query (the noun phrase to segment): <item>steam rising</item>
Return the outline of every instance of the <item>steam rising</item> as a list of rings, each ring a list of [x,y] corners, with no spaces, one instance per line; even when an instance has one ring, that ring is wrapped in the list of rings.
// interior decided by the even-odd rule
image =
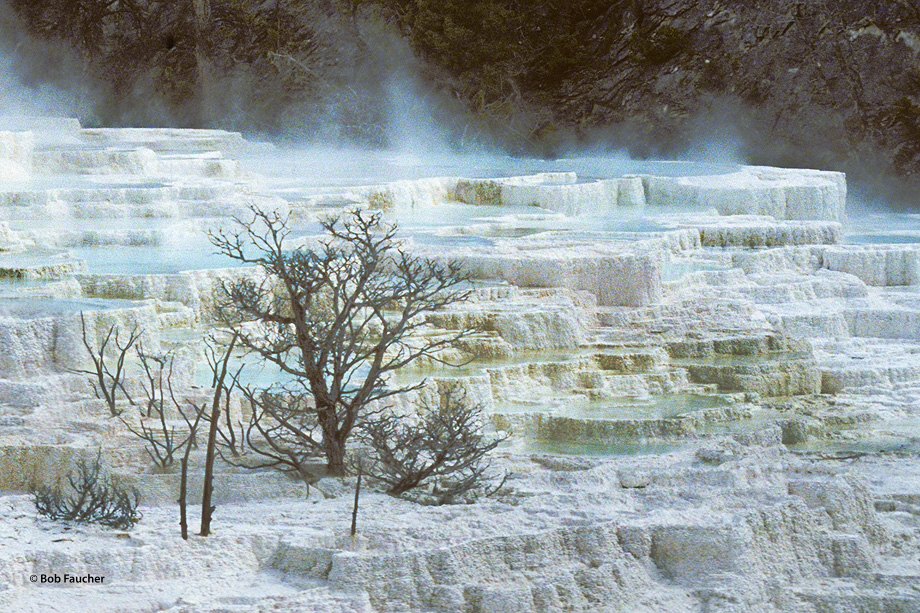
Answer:
[[[81,73],[75,61],[62,49],[36,41],[21,31],[10,8],[0,2],[0,115],[39,115],[69,117],[86,117],[90,109],[88,102],[89,84],[73,76]]]
[[[404,40],[391,30],[376,26],[363,33],[374,48],[374,63],[328,98],[311,107],[292,108],[287,112],[280,133],[258,136],[280,139],[301,147],[307,144],[324,147],[361,145],[417,155],[438,157],[455,153],[484,153],[497,148],[495,138],[483,133],[475,115],[456,100],[426,84],[421,67]],[[84,63],[69,49],[36,40],[26,34],[10,8],[0,2],[0,115],[44,115],[80,118],[84,125],[98,123],[97,117],[106,117],[113,124],[167,125],[172,123],[161,107],[151,102],[156,96],[146,96],[148,106],[131,105],[130,110],[113,113],[105,84],[94,83],[84,70]],[[729,127],[700,122],[691,146],[668,152],[692,161],[744,163],[744,139]],[[631,136],[620,131],[598,131],[592,134],[560,134],[558,143],[550,152],[555,156],[574,156],[605,151],[621,157]],[[230,77],[222,94],[231,97],[218,105],[228,111],[215,119],[214,127],[247,131],[246,118],[252,116],[239,93],[240,84]],[[653,144],[649,151],[661,149]]]
[[[442,153],[448,150],[449,131],[445,122],[439,122],[437,105],[432,92],[426,92],[418,79],[407,75],[390,79],[386,86],[387,96],[386,115],[388,119],[391,147],[401,151],[415,151],[421,153]]]
[[[615,126],[567,130],[554,124],[549,144],[530,141],[526,108],[515,111],[527,124],[519,131],[510,118],[506,134],[496,136],[482,119],[449,94],[435,88],[425,76],[428,71],[412,53],[407,42],[382,23],[363,22],[361,36],[371,50],[366,61],[332,89],[324,90],[319,100],[285,109],[271,129],[259,124],[257,101],[246,95],[251,84],[244,75],[228,75],[217,87],[222,98],[213,108],[216,115],[209,127],[238,130],[260,139],[268,138],[298,147],[384,149],[418,158],[420,168],[439,158],[458,154],[497,155],[496,159],[512,151],[518,155],[555,158],[594,155],[638,159],[666,158],[708,163],[747,164],[833,168],[840,165],[818,142],[807,149],[773,137],[769,118],[734,99],[701,101],[694,118],[681,126],[631,125],[628,121]],[[178,121],[154,92],[157,84],[150,79],[140,79],[129,99],[113,99],[111,85],[93,77],[89,61],[65,46],[32,39],[4,0],[0,0],[0,116],[21,115],[76,117],[84,124],[170,126]],[[887,169],[867,158],[848,168],[851,192],[871,201],[885,200],[917,207],[917,187],[891,176]],[[260,108],[277,109],[287,103],[280,99],[262,99]]]

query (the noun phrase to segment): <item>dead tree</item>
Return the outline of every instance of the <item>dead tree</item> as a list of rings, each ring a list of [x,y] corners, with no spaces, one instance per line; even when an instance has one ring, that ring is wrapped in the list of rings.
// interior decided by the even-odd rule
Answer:
[[[180,526],[181,536],[183,540],[188,540],[187,503],[187,492],[189,460],[193,444],[188,444],[180,461],[180,488],[178,502],[180,510]],[[190,441],[194,441],[196,437],[201,417],[205,412],[207,407],[205,403],[200,405],[194,405],[195,411],[195,419],[188,422]]]
[[[124,387],[125,367],[125,359],[134,344],[138,341],[142,334],[135,325],[128,334],[127,339],[123,344],[116,325],[112,323],[103,339],[99,344],[98,353],[88,338],[85,318],[82,310],[80,313],[83,344],[89,354],[94,366],[93,370],[75,369],[71,372],[90,375],[94,378],[93,385],[97,398],[104,399],[109,409],[111,416],[118,416],[120,412],[116,405],[116,393],[119,389],[133,405],[133,400]],[[107,353],[115,353],[115,360],[114,373],[110,367],[108,361],[110,357]],[[109,342],[114,343],[114,352],[110,349]]]
[[[489,473],[490,464],[487,455],[505,439],[487,437],[482,430],[482,405],[469,403],[465,394],[456,387],[449,387],[435,406],[423,401],[417,420],[394,414],[383,415],[362,425],[361,434],[372,450],[371,459],[363,461],[363,472],[370,478],[384,485],[387,493],[398,497],[418,488],[427,488],[434,504],[449,504],[461,499],[493,494],[504,484],[504,478],[495,486]]]
[[[218,357],[216,346],[208,344],[208,361],[214,375],[212,403],[181,402],[176,396],[172,382],[174,356],[168,354],[160,356],[149,354],[139,345],[137,352],[147,378],[142,384],[147,398],[147,419],[152,418],[156,424],[152,427],[142,418],[140,431],[122,419],[129,431],[146,441],[148,454],[160,468],[166,469],[174,463],[175,456],[184,449],[180,462],[180,489],[178,501],[180,512],[180,526],[182,539],[188,539],[187,502],[187,491],[189,462],[192,449],[198,447],[195,443],[202,418],[206,416],[210,425],[205,461],[201,536],[207,536],[210,532],[211,515],[214,509],[210,502],[213,489],[213,469],[216,452],[216,434],[221,411],[221,398],[228,398],[232,390],[233,384],[228,387],[225,383],[228,365],[236,340],[234,336],[222,357]],[[186,423],[187,429],[180,435],[176,435],[176,427],[166,421],[167,400]],[[229,424],[229,399],[225,405]],[[231,376],[235,382],[239,374],[239,369]],[[230,440],[226,434],[221,434],[226,440]]]
[[[212,231],[210,239],[220,252],[242,263],[259,266],[266,276],[260,283],[249,278],[226,283],[218,311],[224,322],[239,334],[239,344],[295,381],[289,386],[248,392],[251,399],[257,399],[277,423],[256,428],[268,447],[278,443],[277,458],[280,462],[292,443],[309,452],[323,454],[329,474],[344,475],[345,446],[357,424],[367,416],[368,407],[386,398],[421,386],[417,385],[387,387],[388,375],[422,357],[438,360],[441,351],[468,334],[468,330],[451,331],[438,336],[420,334],[426,325],[426,314],[467,298],[466,277],[454,265],[443,266],[431,260],[414,257],[401,250],[394,226],[382,226],[380,215],[354,211],[344,218],[334,216],[320,222],[327,236],[313,249],[298,248],[291,251],[284,243],[291,233],[287,218],[252,207],[250,219],[235,218],[237,229]],[[316,423],[309,431],[299,425]]]
[[[219,343],[215,335],[210,335],[205,341],[205,356],[212,373],[212,380],[211,385],[215,392],[220,392],[223,418],[223,425],[218,424],[216,432],[220,439],[219,444],[221,452],[226,449],[233,458],[239,457],[244,451],[245,443],[245,429],[242,423],[238,422],[234,423],[231,408],[231,399],[234,389],[238,387],[239,377],[243,364],[232,374],[225,370],[237,340],[235,334],[227,347],[220,349]],[[227,379],[229,375],[229,385]]]
[[[184,540],[188,540],[187,503],[187,494],[189,462],[192,449],[197,447],[197,433],[202,418],[207,412],[208,406],[206,402],[191,404],[193,410],[194,420],[190,419],[186,412],[182,412],[182,416],[185,420],[188,427],[189,436],[180,464],[180,489],[178,501],[180,512],[180,524],[181,536]],[[215,395],[220,393],[216,386],[217,384],[216,377],[218,361],[212,362],[209,358],[209,364],[215,374],[214,389]],[[179,406],[172,391],[172,387],[169,385],[170,395],[175,405]],[[228,359],[232,346],[227,351],[224,360]],[[213,453],[213,449],[208,448],[208,453]]]
[[[117,416],[131,433],[146,442],[146,451],[156,466],[162,470],[167,470],[174,464],[176,455],[186,446],[191,446],[195,432],[192,426],[192,421],[198,422],[197,410],[194,405],[186,406],[175,397],[172,382],[174,355],[155,355],[145,352],[142,345],[138,345],[137,354],[146,376],[141,385],[147,398],[145,414],[141,416],[139,430],[121,415]],[[168,405],[167,400],[186,423],[188,430],[177,434],[175,425],[167,420]]]
[[[217,433],[219,428],[221,401],[222,395],[227,398],[227,410],[229,415],[229,397],[232,388],[225,384],[231,355],[239,337],[235,332],[221,359],[214,359],[211,365],[214,376],[213,395],[211,410],[208,417],[209,423],[209,430],[206,451],[206,460],[202,499],[201,529],[199,535],[204,536],[210,535],[210,525],[213,512],[215,508],[211,503],[213,488],[213,470],[216,453]],[[236,370],[236,376],[232,376],[235,383],[241,370]]]

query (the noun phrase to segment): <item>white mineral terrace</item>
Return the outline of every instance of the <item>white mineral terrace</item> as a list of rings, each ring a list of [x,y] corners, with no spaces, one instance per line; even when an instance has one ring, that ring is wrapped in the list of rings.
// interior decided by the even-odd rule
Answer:
[[[221,130],[83,129],[76,120],[20,117],[0,121],[0,611],[367,611],[509,612],[582,611],[825,613],[920,610],[920,215],[866,212],[848,217],[845,177],[836,172],[592,158],[541,160],[311,149],[282,151]],[[97,342],[111,326],[143,329],[146,347],[179,355],[174,384],[186,395],[206,395],[209,377],[203,356],[203,336],[215,326],[212,309],[221,280],[254,273],[216,255],[205,234],[254,206],[290,215],[295,244],[309,244],[323,216],[353,207],[375,208],[397,223],[409,252],[461,265],[476,280],[473,299],[428,316],[429,333],[471,325],[478,330],[453,356],[476,359],[460,369],[424,363],[398,374],[408,382],[427,377],[430,388],[456,381],[488,410],[487,429],[510,434],[493,465],[510,473],[507,493],[468,505],[424,506],[368,491],[362,497],[357,539],[348,537],[354,478],[323,480],[328,499],[279,473],[218,467],[213,537],[178,538],[178,474],[153,471],[142,443],[114,418],[79,371],[91,365],[81,337],[80,313]],[[128,533],[91,525],[70,526],[39,518],[26,491],[31,481],[52,483],[79,458],[101,448],[104,463],[143,492],[143,520]],[[104,575],[102,585],[31,584],[30,575]],[[191,500],[201,500],[200,452],[195,452]]]

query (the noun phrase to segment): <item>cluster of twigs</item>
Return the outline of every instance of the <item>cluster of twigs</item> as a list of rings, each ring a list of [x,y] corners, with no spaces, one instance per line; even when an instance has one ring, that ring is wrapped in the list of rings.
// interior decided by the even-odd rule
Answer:
[[[382,414],[375,419],[362,424],[362,437],[371,448],[372,454],[361,462],[361,471],[367,476],[383,485],[387,493],[397,496],[405,496],[412,492],[412,497],[438,505],[471,500],[481,495],[490,496],[504,485],[507,476],[495,485],[491,480],[488,454],[503,442],[504,438],[488,437],[482,430],[482,405],[469,402],[464,392],[459,387],[449,387],[436,403],[421,402],[418,423],[396,414]]]
[[[119,414],[118,417],[130,432],[147,443],[146,450],[151,459],[158,468],[166,471],[174,464],[176,455],[187,446],[196,447],[195,434],[206,405],[183,404],[175,396],[172,380],[174,361],[174,356],[169,354],[155,355],[146,352],[141,344],[137,344],[137,354],[145,374],[142,384],[146,398],[146,412],[142,415],[139,429]],[[167,421],[168,400],[185,422],[187,427],[180,434],[176,434],[176,427]]]
[[[37,486],[33,485],[30,489],[36,509],[39,513],[53,520],[72,521],[82,523],[95,523],[119,529],[130,529],[143,517],[137,510],[140,499],[138,489],[122,487],[103,471],[99,457],[90,462],[83,458],[78,463],[76,469],[68,474],[69,495],[63,492],[60,487]]]

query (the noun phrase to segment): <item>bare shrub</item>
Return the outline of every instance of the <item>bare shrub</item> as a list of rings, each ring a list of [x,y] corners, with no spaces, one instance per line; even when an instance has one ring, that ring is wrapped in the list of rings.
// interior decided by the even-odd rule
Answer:
[[[140,494],[136,488],[125,488],[103,471],[98,455],[92,462],[83,457],[78,463],[75,470],[69,473],[67,479],[69,486],[67,494],[58,486],[53,487],[32,485],[30,489],[37,512],[53,520],[75,521],[81,523],[95,523],[119,529],[130,529],[143,517],[137,510],[140,500]]]
[[[187,407],[177,399],[173,389],[172,379],[175,356],[170,354],[156,355],[147,353],[141,344],[136,350],[145,374],[142,384],[147,401],[145,414],[142,414],[139,429],[134,426],[121,415],[117,416],[131,433],[146,442],[146,451],[153,462],[160,470],[168,470],[174,464],[176,454],[188,445],[192,445],[197,423],[205,407],[189,403]],[[167,420],[167,412],[170,404],[185,422],[187,427],[177,434],[175,424]]]
[[[82,334],[82,342],[89,354],[94,366],[93,370],[76,369],[71,371],[80,374],[87,374],[93,376],[93,385],[97,398],[104,399],[109,409],[111,416],[118,416],[120,412],[116,405],[116,394],[119,389],[133,405],[133,401],[124,387],[125,367],[125,359],[128,353],[143,334],[135,326],[128,334],[128,338],[123,341],[115,324],[110,326],[97,351],[88,338],[86,321],[82,310],[80,314]],[[113,359],[113,353],[115,363],[112,367],[109,360]]]
[[[255,390],[244,388],[243,393],[251,405],[252,411],[245,435],[248,448],[258,459],[249,459],[244,465],[251,468],[274,468],[297,476],[310,485],[320,480],[315,468],[317,458],[323,456],[322,435],[311,396],[305,393],[283,389],[279,386],[272,390]]]
[[[382,415],[362,425],[361,434],[373,451],[371,457],[362,461],[364,474],[385,486],[386,492],[395,496],[405,496],[411,492],[411,498],[439,505],[472,500],[481,495],[490,495],[503,486],[505,479],[495,485],[489,475],[490,462],[487,455],[505,439],[487,437],[482,430],[482,405],[470,403],[462,390],[455,386],[447,389],[436,404],[422,401],[417,424],[405,416],[390,414]]]

